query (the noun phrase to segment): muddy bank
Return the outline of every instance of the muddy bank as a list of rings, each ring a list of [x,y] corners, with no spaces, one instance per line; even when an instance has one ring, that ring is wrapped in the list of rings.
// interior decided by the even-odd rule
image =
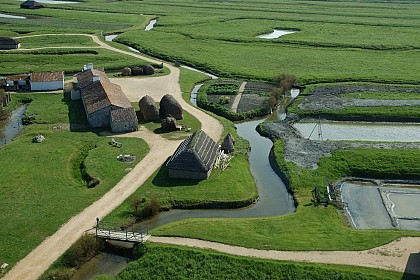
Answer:
[[[388,100],[366,99],[361,99],[341,98],[340,95],[344,94],[361,92],[360,93],[386,92],[397,93],[415,93],[420,95],[420,88],[410,88],[391,86],[363,85],[339,85],[335,86],[324,86],[316,88],[306,95],[302,97],[301,102],[297,107],[302,110],[308,111],[313,110],[313,111],[342,109],[345,107],[384,107],[388,106],[392,107],[411,106],[420,106],[420,100]]]
[[[284,152],[285,160],[294,163],[300,167],[312,169],[316,169],[318,166],[318,162],[321,157],[328,157],[335,151],[339,149],[361,148],[382,149],[420,149],[420,143],[365,143],[357,142],[335,141],[317,141],[304,139],[302,136],[292,125],[296,118],[288,118],[285,120],[280,122],[270,123],[262,123],[259,127],[259,132],[263,135],[270,138],[274,141],[278,139],[282,140],[284,143]]]

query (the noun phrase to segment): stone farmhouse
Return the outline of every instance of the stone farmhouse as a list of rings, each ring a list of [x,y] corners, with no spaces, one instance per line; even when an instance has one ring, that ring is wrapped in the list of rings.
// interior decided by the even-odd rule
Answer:
[[[92,64],[84,67],[83,71],[77,74],[73,77],[74,89],[71,94],[71,100],[81,99],[83,103],[88,121],[92,128],[106,127],[110,127],[113,133],[131,132],[137,130],[138,124],[138,120],[135,112],[130,102],[124,94],[120,86],[115,84],[111,83],[104,71],[94,69]]]
[[[191,135],[180,144],[173,155],[171,156],[166,165],[168,169],[168,174],[170,178],[196,179],[198,180],[207,179],[211,173],[212,168],[219,150],[218,144],[203,131],[199,130]]]

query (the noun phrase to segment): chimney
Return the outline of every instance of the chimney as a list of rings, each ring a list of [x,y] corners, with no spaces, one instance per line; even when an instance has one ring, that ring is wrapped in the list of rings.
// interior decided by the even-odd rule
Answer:
[[[98,75],[93,75],[92,80],[92,82],[95,82],[100,80],[100,76]]]
[[[93,63],[88,63],[87,68],[87,69],[92,70],[93,70]]]

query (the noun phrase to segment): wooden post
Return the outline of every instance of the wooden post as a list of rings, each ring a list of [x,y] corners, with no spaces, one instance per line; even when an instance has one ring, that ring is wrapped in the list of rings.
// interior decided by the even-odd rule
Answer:
[[[99,220],[99,219],[97,216],[96,221],[96,237],[98,234]]]

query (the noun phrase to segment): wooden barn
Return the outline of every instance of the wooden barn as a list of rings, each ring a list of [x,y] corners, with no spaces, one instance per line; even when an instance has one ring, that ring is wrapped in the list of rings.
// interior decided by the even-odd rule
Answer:
[[[63,90],[64,88],[64,72],[62,71],[52,71],[48,72],[45,72],[31,73],[29,77],[29,79],[30,87],[31,91],[46,91]]]
[[[4,50],[17,49],[20,47],[20,42],[17,40],[13,38],[7,37],[0,37],[0,50]]]
[[[37,9],[44,8],[44,5],[41,4],[36,1],[32,0],[27,0],[20,4],[20,8],[27,9]]]
[[[170,178],[196,179],[200,180],[208,178],[211,173],[212,167],[218,153],[219,148],[216,142],[203,131],[201,130],[196,132],[183,141],[169,160],[166,165],[168,169],[168,174]]]
[[[102,127],[110,127],[112,132],[120,133],[123,132],[128,132],[137,130],[138,122],[134,109],[128,99],[124,94],[120,86],[110,82],[105,72],[95,69],[92,66],[84,69],[83,71],[75,75],[76,85],[78,94],[72,94],[72,99],[77,99],[76,97],[80,96],[84,106],[88,121],[91,127],[95,128]]]

